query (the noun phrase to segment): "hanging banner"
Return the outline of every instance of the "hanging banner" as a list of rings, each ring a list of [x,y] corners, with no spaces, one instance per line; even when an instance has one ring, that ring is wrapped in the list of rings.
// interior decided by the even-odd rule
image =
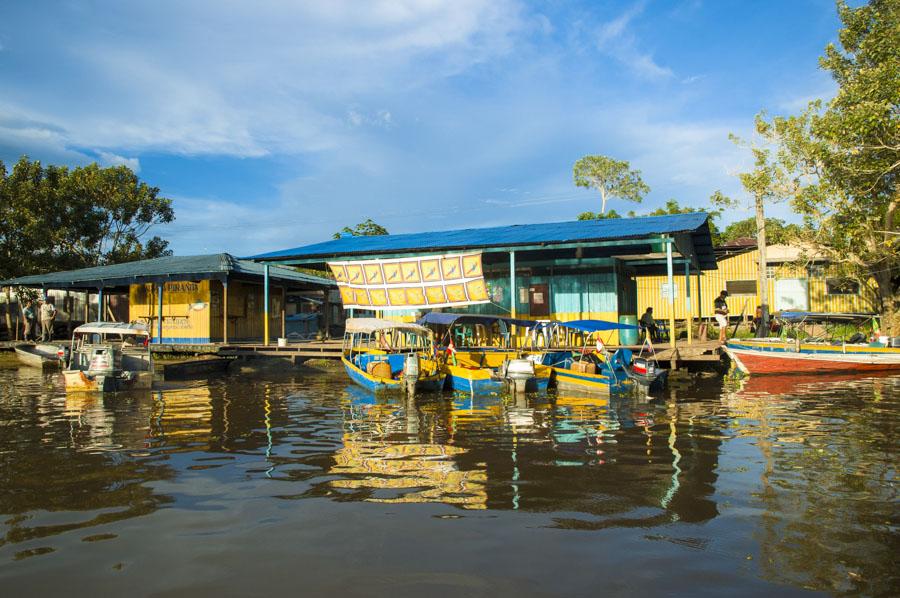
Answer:
[[[416,257],[376,260],[329,262],[328,266],[332,271],[339,288],[344,308],[354,308],[378,310],[394,310],[462,306],[490,302],[484,279],[480,252],[471,254],[433,255]]]

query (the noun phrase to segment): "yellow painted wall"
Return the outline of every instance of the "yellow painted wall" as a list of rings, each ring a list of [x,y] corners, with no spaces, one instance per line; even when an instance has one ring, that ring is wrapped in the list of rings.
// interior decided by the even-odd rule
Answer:
[[[263,294],[263,285],[238,281],[230,281],[228,287],[228,341],[259,340],[263,338],[264,332],[262,313],[264,299]],[[219,282],[213,282],[211,297],[211,327],[213,341],[220,342],[223,338],[223,285]],[[270,341],[274,343],[276,338],[282,335],[282,288],[270,285],[269,323],[270,327],[269,331]]]
[[[685,281],[683,267],[676,267],[674,282],[677,288],[674,303],[674,318],[685,319],[689,312],[696,318],[700,308],[702,317],[713,317],[713,302],[720,292],[726,288],[726,281],[756,280],[758,275],[758,251],[754,250],[725,258],[718,262],[718,270],[703,272],[700,277],[700,304],[698,309],[697,276],[691,275],[691,306],[686,305]],[[825,277],[808,279],[809,311],[832,312],[863,312],[871,310],[862,290],[860,295],[825,295]],[[639,315],[648,307],[652,307],[656,319],[668,319],[671,310],[668,299],[663,297],[663,287],[667,282],[667,276],[636,276]],[[752,318],[759,303],[758,294],[748,295],[730,295],[727,301],[731,315],[740,315],[743,309]],[[778,279],[801,278],[807,280],[808,276],[804,268],[787,263],[785,264],[769,264],[776,267],[775,275]],[[769,278],[767,286],[769,304],[774,306],[775,294],[775,278]]]
[[[191,282],[169,282],[164,284],[163,311],[163,342],[197,343],[209,342],[210,330],[210,281]],[[137,284],[130,287],[129,298],[129,320],[134,321],[142,321],[148,325],[155,341],[158,322],[158,298],[156,285],[146,284]]]

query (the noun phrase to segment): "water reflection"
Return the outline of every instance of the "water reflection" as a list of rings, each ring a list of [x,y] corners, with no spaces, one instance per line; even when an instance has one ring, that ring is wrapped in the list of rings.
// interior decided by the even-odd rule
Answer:
[[[611,533],[679,566],[692,564],[698,550],[716,556],[722,564],[719,574],[834,592],[883,593],[897,581],[893,566],[898,547],[895,479],[900,378],[724,380],[711,376],[675,377],[666,396],[655,399],[635,396],[421,397],[376,397],[348,384],[339,373],[242,374],[114,396],[65,395],[55,374],[0,365],[0,563],[61,562],[91,546],[118,543],[134,555],[143,551],[143,539],[132,532],[174,533],[186,524],[202,537],[221,528],[205,529],[210,512],[222,511],[226,527],[248,525],[246,541],[268,542],[263,525],[255,532],[256,511],[266,512],[288,529],[325,508],[355,520],[357,526],[378,525],[371,508],[389,508],[409,525],[419,525],[416,507],[443,518],[466,518],[491,513],[505,530],[580,530],[599,543]],[[382,551],[406,540],[382,533]],[[309,540],[328,544],[335,528]]]

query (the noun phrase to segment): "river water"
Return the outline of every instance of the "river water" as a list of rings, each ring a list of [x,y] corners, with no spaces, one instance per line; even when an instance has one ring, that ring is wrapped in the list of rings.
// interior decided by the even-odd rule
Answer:
[[[760,378],[735,381],[709,375],[675,377],[665,395],[658,398],[550,396],[480,399],[444,396],[377,398],[351,385],[341,371],[236,371],[214,379],[162,385],[163,389],[104,397],[65,395],[58,374],[21,367],[0,355],[0,595],[9,596],[103,592],[134,596],[283,594],[351,596],[660,595],[788,595],[804,593],[897,595],[900,546],[897,481],[900,378]]]

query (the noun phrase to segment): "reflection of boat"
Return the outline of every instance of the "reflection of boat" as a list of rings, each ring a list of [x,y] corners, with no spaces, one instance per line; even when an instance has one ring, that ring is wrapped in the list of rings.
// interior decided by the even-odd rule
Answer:
[[[594,334],[606,331],[629,329],[637,330],[636,326],[600,320],[579,320],[570,322],[562,322],[558,324],[585,334],[585,346],[580,352],[570,353],[552,365],[554,382],[558,388],[576,392],[605,393],[626,388],[630,385],[637,384],[652,390],[663,387],[667,379],[668,371],[659,368],[654,359],[634,358],[631,351],[627,349],[620,349],[611,354],[606,349],[604,344],[598,339],[595,351],[587,346]]]
[[[890,347],[880,343],[867,343],[863,333],[854,334],[849,340],[836,339],[834,334],[829,338],[828,332],[833,332],[837,325],[854,325],[858,327],[873,319],[869,314],[844,314],[801,312],[783,312],[775,317],[786,327],[792,328],[792,338],[733,339],[728,341],[725,350],[738,368],[748,374],[813,374],[851,372],[900,371],[900,347]],[[802,327],[817,326],[826,329],[826,335],[808,336],[801,341]]]
[[[149,348],[149,333],[144,325],[135,323],[93,322],[77,327],[72,335],[70,363],[63,373],[66,391],[97,391],[101,392],[131,389],[146,389],[151,387],[153,374],[152,359]]]
[[[357,384],[372,391],[405,390],[411,394],[416,391],[437,391],[443,387],[445,376],[435,358],[431,331],[419,325],[372,318],[347,319],[342,356],[342,361],[349,377]]]
[[[495,337],[505,343],[508,339],[510,326],[533,327],[535,322],[490,315],[473,315],[431,312],[420,318],[419,323],[447,327],[441,345],[445,342],[449,356],[443,367],[447,375],[448,385],[452,390],[473,394],[497,394],[507,389],[517,392],[526,391],[543,391],[547,389],[551,374],[550,368],[516,351],[492,346],[465,346],[476,345],[477,336],[471,329],[484,329],[487,342],[491,342]],[[492,331],[496,325],[496,336]]]
[[[15,348],[15,352],[20,362],[26,365],[34,367],[59,367],[62,363],[61,355],[63,351],[59,346],[47,344],[39,344],[37,345],[20,345]]]
[[[819,374],[785,375],[752,376],[746,377],[740,381],[740,387],[739,394],[743,396],[756,395],[787,395],[825,385],[830,388],[840,382],[856,382],[862,380],[874,378],[886,378],[892,376],[892,372],[874,372],[864,375],[849,373],[840,373],[823,376]]]

